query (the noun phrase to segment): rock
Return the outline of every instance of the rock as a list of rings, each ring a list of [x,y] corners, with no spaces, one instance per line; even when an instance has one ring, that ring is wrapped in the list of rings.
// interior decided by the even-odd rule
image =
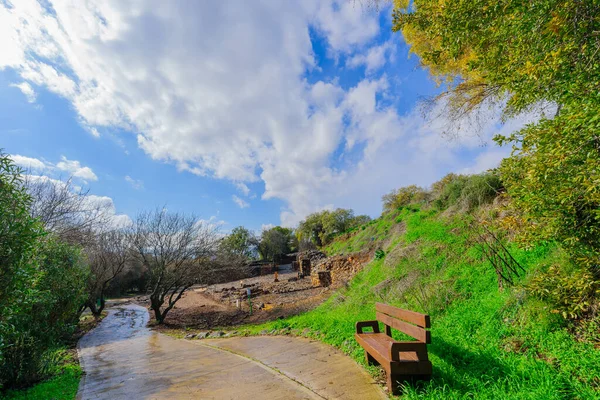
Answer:
[[[198,339],[204,339],[208,337],[209,337],[210,333],[211,332],[201,332],[196,335],[197,340]]]
[[[194,333],[190,334],[187,334],[185,337],[185,339],[192,339],[196,337],[196,334],[192,334]]]
[[[276,335],[277,334],[277,330],[273,330],[269,332],[271,335]]]
[[[221,331],[217,331],[212,333],[211,332],[210,337],[212,337],[216,338],[225,336],[225,332]]]
[[[260,303],[257,305],[257,309],[264,309],[265,305],[264,303]]]
[[[311,332],[312,331],[308,328],[305,328],[302,332],[302,333],[304,336],[308,336]]]
[[[261,335],[266,335],[270,332],[267,330],[263,330],[258,333]]]

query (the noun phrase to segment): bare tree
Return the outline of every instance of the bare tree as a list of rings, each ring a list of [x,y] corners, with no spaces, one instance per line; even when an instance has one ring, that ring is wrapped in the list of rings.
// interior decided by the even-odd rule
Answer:
[[[25,175],[24,185],[31,196],[33,200],[30,210],[32,216],[39,219],[47,230],[55,234],[63,240],[69,243],[87,246],[94,240],[94,234],[107,226],[110,219],[110,204],[97,197],[90,196],[88,191],[76,187],[71,178],[65,181],[51,179],[43,176]]]
[[[199,281],[203,271],[212,263],[218,237],[215,227],[200,221],[196,217],[178,213],[170,213],[163,209],[158,209],[151,212],[145,212],[138,215],[131,229],[131,241],[136,254],[149,272],[150,278],[149,288],[151,307],[159,324],[163,323],[168,313],[182,296],[186,290]]]
[[[90,310],[95,317],[99,317],[105,306],[105,293],[112,281],[124,273],[127,266],[133,255],[128,236],[124,230],[113,230],[97,234],[93,243],[85,249],[88,254],[90,273],[87,283],[88,298],[85,304]]]

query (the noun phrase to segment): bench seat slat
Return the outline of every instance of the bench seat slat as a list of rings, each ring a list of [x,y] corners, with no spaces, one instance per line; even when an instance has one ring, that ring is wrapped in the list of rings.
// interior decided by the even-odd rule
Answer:
[[[402,345],[410,344],[408,345],[417,344],[424,345],[417,342],[399,342],[383,333],[365,333],[361,334],[357,334],[356,337],[360,344],[366,346],[371,350],[375,350],[381,357],[383,359],[387,361],[408,362],[413,362],[424,361],[419,359],[418,355],[414,348],[416,346],[408,346],[412,350],[402,351]],[[389,352],[392,344],[395,344],[399,345],[398,353],[400,354],[399,360],[394,353],[391,358]]]
[[[430,319],[429,315],[427,315],[408,310],[398,308],[381,303],[376,303],[376,311],[383,313],[395,318],[398,318],[424,328],[430,328],[431,326]]]

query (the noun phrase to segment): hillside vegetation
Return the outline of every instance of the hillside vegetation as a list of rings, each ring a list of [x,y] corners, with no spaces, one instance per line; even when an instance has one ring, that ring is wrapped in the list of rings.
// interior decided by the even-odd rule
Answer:
[[[573,318],[549,297],[537,296],[538,278],[554,268],[568,269],[569,257],[557,246],[550,243],[523,250],[510,243],[510,235],[504,241],[507,249],[524,270],[512,278],[513,286],[505,281],[501,291],[495,269],[484,255],[477,228],[486,219],[502,220],[502,206],[490,203],[494,199],[480,195],[478,204],[468,202],[464,191],[447,204],[453,204],[450,208],[440,207],[430,193],[418,188],[411,188],[404,204],[387,211],[381,217],[338,237],[324,249],[330,255],[377,248],[375,259],[347,285],[316,309],[305,314],[271,323],[267,329],[294,329],[334,345],[364,365],[364,353],[353,338],[355,321],[374,319],[375,302],[379,302],[430,314],[432,321],[432,343],[429,348],[434,369],[432,381],[405,387],[405,398],[578,399],[600,398],[600,351],[598,347],[597,327],[593,319]],[[263,325],[250,330],[265,329]],[[486,179],[477,175],[473,180]],[[439,192],[435,198],[443,198]]]

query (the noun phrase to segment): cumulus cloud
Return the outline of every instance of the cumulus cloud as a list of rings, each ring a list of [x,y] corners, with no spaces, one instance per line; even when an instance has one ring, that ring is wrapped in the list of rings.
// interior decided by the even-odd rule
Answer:
[[[362,2],[358,2],[343,0],[335,0],[333,1],[321,1],[315,19],[315,25],[326,37],[330,48],[335,52],[343,52],[347,53],[352,52],[355,48],[365,44],[379,34],[380,28],[377,14],[373,13],[373,10],[363,6]]]
[[[52,168],[52,165],[42,160],[35,158],[28,157],[16,154],[11,154],[10,157],[16,165],[28,171],[41,171]]]
[[[74,177],[83,179],[85,181],[97,181],[98,179],[96,175],[90,167],[82,166],[80,162],[76,160],[68,160],[65,156],[61,156],[61,161],[56,164],[56,168],[60,170],[65,171],[69,174]]]
[[[86,196],[86,200],[89,205],[90,209],[98,209],[103,210],[103,212],[107,214],[110,227],[117,229],[126,227],[132,224],[132,220],[128,215],[124,214],[117,214],[116,209],[114,202],[112,198],[105,196],[89,195]]]
[[[120,228],[125,227],[132,223],[131,218],[125,214],[118,214],[113,199],[107,196],[102,196],[86,194],[84,198],[83,208],[89,212],[96,210],[104,215],[108,224],[108,228]],[[28,185],[45,185],[49,184],[64,190],[70,191],[74,195],[78,195],[86,192],[76,185],[68,184],[67,182],[44,175],[24,175]],[[105,225],[101,228],[107,228]]]
[[[233,195],[232,198],[233,202],[239,207],[243,209],[246,208],[247,208],[251,205],[249,203],[239,197],[235,195]]]
[[[448,169],[466,167],[458,160],[457,149],[478,146],[480,142],[470,139],[449,145],[439,138],[443,121],[427,125],[417,111],[402,115],[382,99],[391,96],[387,76],[375,73],[394,55],[396,43],[388,42],[373,46],[374,39],[380,32],[379,15],[363,9],[358,1],[334,0],[231,2],[145,1],[141,2],[53,0],[43,5],[35,0],[20,0],[11,7],[0,6],[0,34],[7,39],[0,42],[0,68],[12,68],[27,82],[40,86],[69,100],[86,128],[117,127],[136,135],[138,144],[152,159],[170,162],[182,171],[233,181],[244,196],[249,194],[247,183],[263,181],[262,199],[281,198],[286,205],[281,213],[282,224],[293,225],[309,213],[332,204],[374,213],[373,199],[401,184],[430,182]],[[318,67],[311,43],[311,28],[322,34],[333,57],[347,56],[349,66],[366,65],[367,76],[351,87],[343,87],[334,79],[312,82],[306,81],[306,73]],[[91,169],[65,158],[55,166],[86,180],[98,179]],[[235,194],[231,199],[242,208],[250,205]],[[497,129],[496,119],[489,124]]]
[[[385,65],[388,60],[392,60],[395,56],[395,46],[391,40],[386,42],[372,47],[366,52],[356,54],[347,60],[347,65],[350,67],[357,67],[363,65],[365,66],[367,74],[373,73]]]
[[[128,175],[124,177],[125,181],[129,183],[134,189],[139,190],[144,188],[144,184],[142,180],[138,180],[134,179]]]

